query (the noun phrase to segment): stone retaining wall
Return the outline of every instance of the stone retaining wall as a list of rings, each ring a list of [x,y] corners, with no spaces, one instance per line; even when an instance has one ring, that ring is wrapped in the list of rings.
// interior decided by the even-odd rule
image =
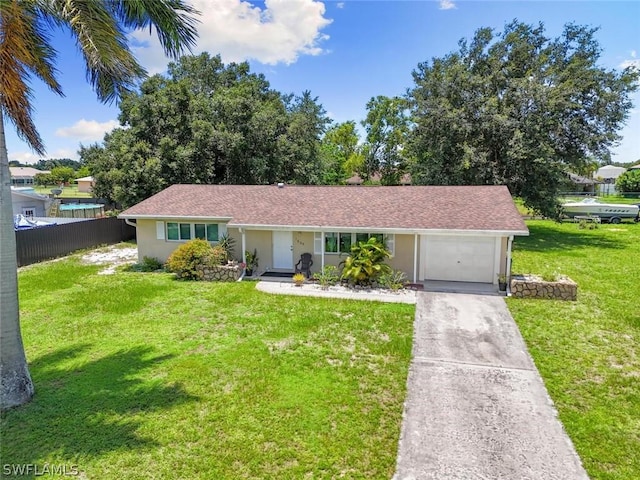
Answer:
[[[513,275],[511,281],[511,292],[514,297],[521,298],[532,298],[555,299],[573,301],[577,300],[577,284],[568,277],[562,277],[557,281],[553,282],[543,281],[540,277],[533,275]]]
[[[198,267],[199,277],[205,281],[236,282],[240,277],[243,270],[239,265],[220,265],[216,266]]]

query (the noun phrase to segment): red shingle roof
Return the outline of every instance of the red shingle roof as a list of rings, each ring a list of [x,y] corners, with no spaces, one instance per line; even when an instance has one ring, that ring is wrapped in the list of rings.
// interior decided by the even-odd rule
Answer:
[[[527,234],[528,230],[514,204],[506,186],[383,186],[361,187],[335,186],[295,186],[287,185],[282,188],[272,185],[174,185],[121,213],[122,218],[230,218],[228,226],[280,226],[308,228],[322,227],[415,230],[442,229],[510,232],[514,234]]]

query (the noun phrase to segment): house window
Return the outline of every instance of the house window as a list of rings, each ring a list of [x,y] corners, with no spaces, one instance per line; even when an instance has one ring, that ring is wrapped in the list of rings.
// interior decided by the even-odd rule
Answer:
[[[180,240],[189,240],[192,238],[191,233],[191,224],[180,223],[179,226],[179,232]]]
[[[167,234],[166,236],[167,240],[176,241],[184,241],[194,239],[204,239],[210,242],[217,242],[219,239],[219,228],[218,224],[205,224],[199,223],[193,224],[189,223],[167,222],[166,224]]]
[[[204,239],[210,242],[216,242],[219,240],[218,231],[218,224],[194,224],[194,237],[200,239]]]
[[[326,233],[325,236],[325,252],[328,253],[338,253],[338,234],[336,233]]]

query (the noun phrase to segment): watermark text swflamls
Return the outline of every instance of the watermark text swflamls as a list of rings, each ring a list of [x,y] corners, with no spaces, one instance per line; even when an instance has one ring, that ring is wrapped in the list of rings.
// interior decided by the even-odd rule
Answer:
[[[47,463],[41,464],[32,464],[26,463],[24,464],[2,464],[2,472],[3,476],[15,476],[13,477],[32,475],[35,477],[48,476],[79,476],[79,469],[77,465],[57,464],[51,464]]]

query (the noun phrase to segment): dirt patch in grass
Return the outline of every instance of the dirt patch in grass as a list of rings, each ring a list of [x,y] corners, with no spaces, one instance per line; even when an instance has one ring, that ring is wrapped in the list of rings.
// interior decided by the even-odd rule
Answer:
[[[90,264],[105,265],[105,269],[101,270],[98,274],[105,275],[114,274],[118,266],[136,263],[138,257],[137,248],[135,247],[125,247],[114,245],[115,246],[106,247],[102,249],[92,251],[86,254],[81,257],[82,262],[86,264]]]

